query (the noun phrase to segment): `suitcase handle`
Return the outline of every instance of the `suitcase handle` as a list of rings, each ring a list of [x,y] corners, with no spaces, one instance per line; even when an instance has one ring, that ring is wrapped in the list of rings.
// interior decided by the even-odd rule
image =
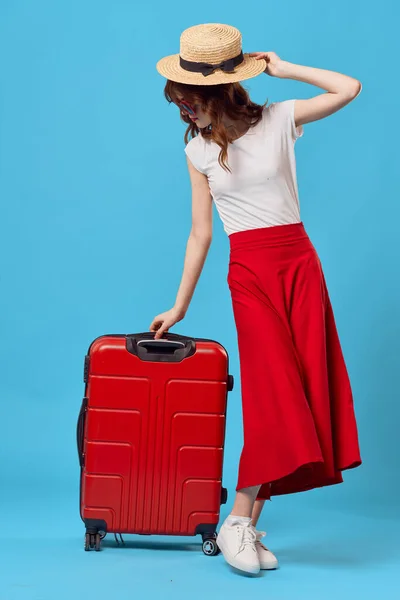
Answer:
[[[138,346],[145,348],[148,351],[152,351],[150,350],[157,351],[163,353],[168,353],[175,352],[175,350],[185,348],[185,343],[176,341],[172,341],[164,339],[160,339],[156,340],[140,340],[137,342]]]
[[[77,443],[78,455],[80,467],[84,466],[84,459],[83,448],[84,434],[85,418],[87,409],[88,397],[83,398],[83,399],[77,422],[77,433],[76,431],[77,439]]]
[[[196,348],[195,341],[190,338],[169,334],[162,338],[156,340],[153,333],[144,333],[146,334],[131,335],[127,336],[127,350],[143,361],[164,362],[179,362],[195,353]]]

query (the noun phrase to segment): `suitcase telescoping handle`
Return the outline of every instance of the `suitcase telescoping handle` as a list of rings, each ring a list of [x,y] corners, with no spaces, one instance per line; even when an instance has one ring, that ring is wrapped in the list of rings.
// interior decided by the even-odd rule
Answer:
[[[82,402],[81,408],[79,414],[77,424],[77,444],[79,463],[82,468],[84,461],[83,446],[84,436],[85,418],[87,409],[87,405],[88,399],[85,397]]]
[[[154,333],[146,333],[140,334],[127,335],[127,350],[139,358],[144,361],[163,362],[179,362],[195,353],[196,348],[195,341],[190,338],[167,333],[164,338],[154,339]]]

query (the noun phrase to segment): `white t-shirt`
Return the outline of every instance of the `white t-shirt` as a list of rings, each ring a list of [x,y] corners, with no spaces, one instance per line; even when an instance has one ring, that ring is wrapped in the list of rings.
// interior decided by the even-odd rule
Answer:
[[[272,103],[264,108],[261,121],[236,140],[229,144],[227,161],[232,172],[225,171],[218,163],[220,148],[215,142],[203,138],[201,134],[190,140],[184,150],[195,168],[207,176],[211,194],[227,234],[245,230],[300,222],[300,215],[294,146],[297,139],[303,135],[303,126],[295,127],[294,116],[295,99]]]

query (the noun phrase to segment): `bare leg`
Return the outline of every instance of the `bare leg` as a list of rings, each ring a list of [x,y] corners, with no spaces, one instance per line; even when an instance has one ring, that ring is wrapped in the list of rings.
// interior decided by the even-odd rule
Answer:
[[[265,500],[256,500],[254,504],[252,515],[252,523],[255,528],[256,526],[258,521],[261,513],[263,509],[265,502]]]
[[[261,486],[254,486],[252,487],[244,488],[238,491],[236,495],[235,501],[231,513],[232,515],[251,518],[252,516],[254,504],[258,493]]]

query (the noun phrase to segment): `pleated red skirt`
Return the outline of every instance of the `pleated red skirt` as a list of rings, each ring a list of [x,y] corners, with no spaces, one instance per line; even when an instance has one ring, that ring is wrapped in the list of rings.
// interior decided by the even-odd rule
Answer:
[[[339,340],[321,263],[302,223],[247,230],[231,234],[228,278],[238,342],[243,415],[244,442],[239,467],[237,490],[261,484],[258,498],[268,499],[272,496],[298,492],[343,482],[342,471],[361,465],[357,427],[350,383]]]

